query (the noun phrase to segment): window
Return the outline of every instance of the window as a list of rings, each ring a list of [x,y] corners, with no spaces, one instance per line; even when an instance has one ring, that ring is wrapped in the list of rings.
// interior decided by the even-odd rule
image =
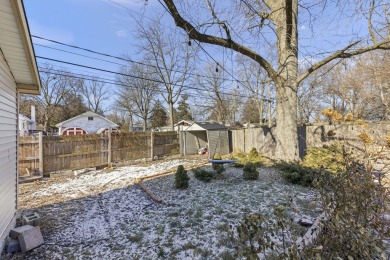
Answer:
[[[88,117],[88,121],[92,121],[93,119],[93,117]]]

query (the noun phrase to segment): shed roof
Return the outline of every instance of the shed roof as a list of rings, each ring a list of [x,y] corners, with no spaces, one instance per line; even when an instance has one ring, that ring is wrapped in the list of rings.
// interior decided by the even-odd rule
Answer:
[[[186,131],[193,131],[210,130],[216,130],[225,129],[227,128],[223,125],[217,122],[211,121],[206,121],[202,122],[195,122],[190,126],[189,127],[184,129]]]
[[[191,125],[195,122],[194,121],[188,120],[182,120],[180,121],[173,126],[186,125]]]
[[[26,17],[22,0],[2,0],[0,3],[1,16],[0,14],[0,47],[1,53],[6,62],[21,93],[36,94],[40,93],[41,86],[33,47],[28,24]]]
[[[84,113],[69,119],[64,121],[57,124],[56,123],[56,127],[60,127],[65,123],[69,122],[81,117],[98,117],[105,120],[114,127],[119,127],[119,125],[98,114],[91,111],[88,111]]]

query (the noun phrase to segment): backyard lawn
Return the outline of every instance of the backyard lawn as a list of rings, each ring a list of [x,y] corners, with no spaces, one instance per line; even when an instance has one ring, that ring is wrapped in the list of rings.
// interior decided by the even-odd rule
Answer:
[[[181,190],[175,189],[174,174],[145,181],[145,185],[157,196],[164,200],[167,204],[155,204],[139,186],[134,184],[136,178],[176,169],[181,163],[186,168],[192,167],[202,162],[194,160],[172,160],[145,166],[131,166],[118,168],[110,172],[94,171],[70,178],[55,179],[20,186],[19,207],[21,212],[35,211],[43,216],[41,228],[46,243],[26,254],[5,255],[4,259],[183,259],[233,259],[233,246],[229,235],[246,214],[258,212],[265,216],[271,217],[274,208],[283,204],[289,216],[291,228],[285,232],[285,242],[288,246],[307,230],[296,222],[303,217],[314,219],[321,213],[314,189],[284,183],[275,169],[266,167],[258,168],[260,175],[258,180],[252,181],[242,179],[242,168],[226,167],[226,171],[207,184],[194,178],[193,173],[189,171],[190,181],[188,189]],[[274,241],[281,251],[281,237],[275,236]],[[211,170],[211,166],[201,166]]]

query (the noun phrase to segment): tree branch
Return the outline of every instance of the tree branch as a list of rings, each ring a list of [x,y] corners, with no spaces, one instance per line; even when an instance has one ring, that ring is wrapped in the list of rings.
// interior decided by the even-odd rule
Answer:
[[[167,7],[177,26],[183,29],[188,33],[190,38],[202,42],[220,46],[232,49],[242,54],[251,58],[257,62],[267,71],[270,76],[274,81],[278,81],[279,77],[276,71],[273,69],[271,64],[260,55],[252,50],[230,39],[226,39],[215,36],[210,35],[201,33],[189,22],[182,17],[179,13],[173,1],[174,0],[163,0]]]
[[[346,51],[348,50],[354,46],[360,43],[362,41],[357,41],[334,53],[329,56],[323,60],[314,64],[306,71],[299,76],[297,80],[298,85],[313,72],[318,69],[332,61],[336,59],[349,58],[353,56],[365,53],[373,50],[377,50],[381,49],[383,50],[390,49],[390,38],[388,38],[388,39],[376,44],[364,48],[360,48],[356,50],[348,52]]]

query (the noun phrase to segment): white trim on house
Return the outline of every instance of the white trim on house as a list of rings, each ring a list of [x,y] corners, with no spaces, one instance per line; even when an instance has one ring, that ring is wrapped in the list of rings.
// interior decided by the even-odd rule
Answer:
[[[62,134],[65,130],[63,129],[73,127],[79,128],[83,128],[87,133],[93,134],[97,133],[98,130],[102,128],[118,128],[119,126],[106,118],[96,113],[89,111],[69,119],[65,121],[61,122],[55,125],[59,128],[59,134],[62,135]],[[89,118],[94,118],[90,121]]]
[[[61,133],[61,135],[64,135],[65,132],[67,132],[66,136],[67,135],[77,135],[81,134],[81,135],[85,133],[88,134],[88,132],[84,129],[80,127],[68,127],[64,129]],[[71,133],[73,134],[70,134]]]
[[[0,19],[0,167],[1,171],[0,176],[0,252],[2,251],[6,237],[7,239],[9,229],[13,227],[15,223],[15,217],[17,205],[17,196],[18,176],[17,172],[18,156],[17,152],[18,142],[18,97],[19,93],[24,93],[39,94],[41,87],[36,62],[22,0],[0,0],[0,8],[1,12]]]

